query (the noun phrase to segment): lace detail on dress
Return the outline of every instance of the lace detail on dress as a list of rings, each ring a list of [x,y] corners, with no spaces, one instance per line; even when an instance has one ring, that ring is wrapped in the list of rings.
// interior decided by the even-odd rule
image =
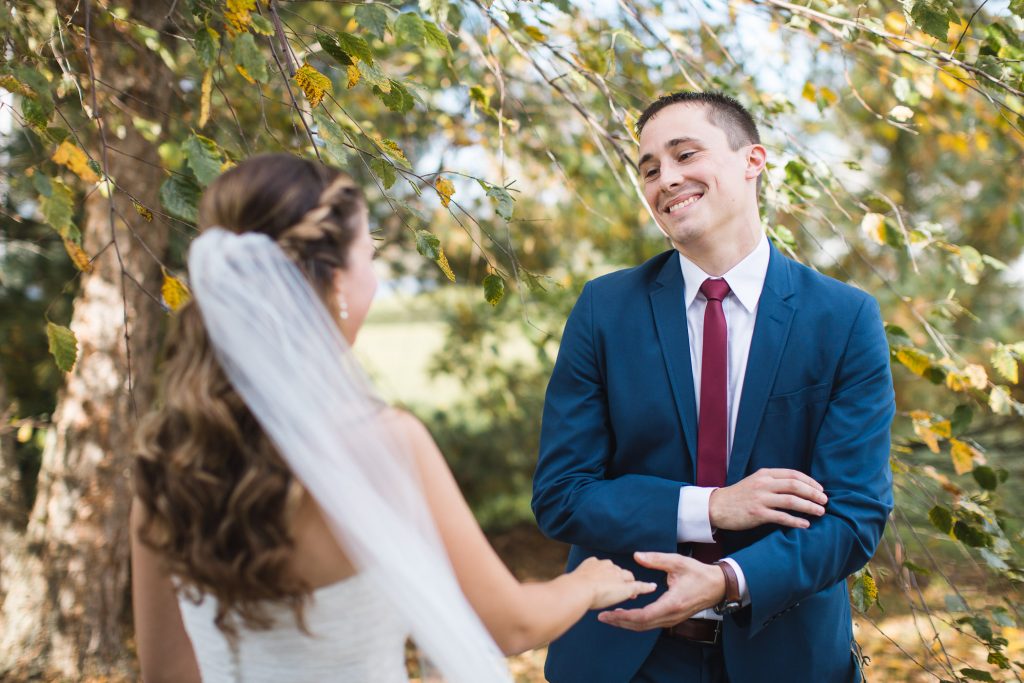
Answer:
[[[273,605],[267,609],[275,622],[269,630],[255,630],[239,627],[235,649],[214,623],[216,600],[208,595],[197,605],[184,598],[178,600],[186,630],[191,640],[204,683],[315,682],[404,683],[408,681],[405,665],[404,648],[408,630],[384,599],[374,592],[372,585],[363,574],[314,591],[305,611],[305,619],[311,635],[304,634],[298,627],[291,609],[283,605]]]

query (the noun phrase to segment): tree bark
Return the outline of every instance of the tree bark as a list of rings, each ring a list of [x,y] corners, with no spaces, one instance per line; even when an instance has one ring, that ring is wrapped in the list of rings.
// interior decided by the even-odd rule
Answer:
[[[83,275],[70,326],[78,338],[79,357],[60,395],[42,459],[37,495],[25,533],[3,552],[9,587],[3,603],[3,632],[0,636],[0,678],[7,680],[39,677],[73,679],[135,677],[126,624],[130,624],[128,521],[132,440],[139,412],[149,405],[152,394],[152,374],[164,312],[158,302],[162,275],[159,261],[167,253],[168,229],[160,221],[144,222],[125,193],[115,190],[112,202],[95,190],[87,195],[81,227],[85,252],[95,257],[93,272]],[[88,121],[77,133],[97,161],[104,159],[99,125],[106,131],[106,161],[108,174],[147,207],[159,208],[158,190],[165,177],[156,148],[133,127],[132,114],[153,120],[155,111],[169,112],[175,78],[156,53],[140,45],[123,51],[128,33],[96,5],[59,0],[58,11],[83,30],[74,52],[87,105],[94,101],[83,35],[88,11],[92,67],[96,78],[106,83],[95,91],[99,121]],[[159,30],[163,29],[170,2],[138,1],[128,7],[132,20]]]

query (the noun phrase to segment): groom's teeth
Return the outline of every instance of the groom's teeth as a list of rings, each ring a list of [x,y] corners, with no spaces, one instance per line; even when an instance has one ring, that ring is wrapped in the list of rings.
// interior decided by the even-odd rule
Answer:
[[[695,202],[701,198],[701,195],[695,195],[682,202],[673,205],[668,208],[668,213],[673,213],[677,210],[681,209]]]

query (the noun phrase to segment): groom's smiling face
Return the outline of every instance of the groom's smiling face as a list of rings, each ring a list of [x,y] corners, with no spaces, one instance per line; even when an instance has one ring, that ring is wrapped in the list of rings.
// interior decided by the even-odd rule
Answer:
[[[752,201],[756,209],[756,179],[760,169],[752,170],[749,162],[750,150],[760,145],[740,145],[734,149],[725,130],[709,121],[710,107],[697,103],[677,103],[666,107],[649,119],[641,132],[638,168],[645,197],[660,227],[676,246],[693,246],[705,239],[728,239],[749,213]]]

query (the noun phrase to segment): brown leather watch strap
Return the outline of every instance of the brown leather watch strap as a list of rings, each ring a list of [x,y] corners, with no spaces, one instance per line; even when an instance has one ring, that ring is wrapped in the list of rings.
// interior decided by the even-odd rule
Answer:
[[[736,602],[740,602],[741,598],[738,578],[732,565],[724,560],[720,560],[714,563],[719,566],[724,573],[726,587],[724,601],[725,603]]]

